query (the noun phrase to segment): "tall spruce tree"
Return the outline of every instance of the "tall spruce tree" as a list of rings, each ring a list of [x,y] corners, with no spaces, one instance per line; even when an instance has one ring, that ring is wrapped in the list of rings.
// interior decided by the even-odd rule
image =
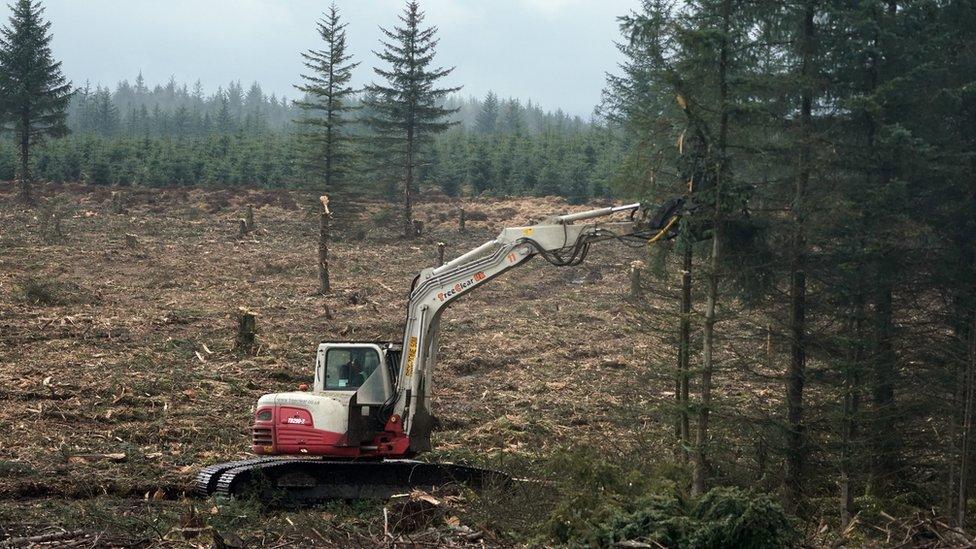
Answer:
[[[505,132],[517,135],[521,135],[524,130],[523,109],[520,103],[517,99],[511,99],[505,102],[500,117],[500,121]]]
[[[29,203],[32,199],[30,162],[32,146],[47,137],[64,136],[68,131],[66,123],[67,109],[71,96],[71,83],[62,75],[60,62],[54,60],[50,45],[52,37],[50,31],[51,23],[43,19],[44,9],[38,1],[19,0],[11,6],[12,13],[8,25],[0,29],[0,114],[5,127],[13,130],[19,146],[19,172],[21,199]]]
[[[680,104],[674,101],[683,77],[668,60],[675,52],[680,51],[675,33],[668,32],[678,27],[670,4],[652,0],[644,0],[638,10],[620,19],[624,40],[617,45],[624,57],[620,75],[609,75],[602,107],[610,122],[621,127],[628,142],[628,152],[616,170],[616,183],[625,192],[639,196],[650,202],[660,202],[687,189],[690,193],[702,184],[705,143],[697,132],[688,132]],[[682,258],[681,296],[675,376],[675,433],[676,453],[681,461],[687,462],[691,446],[691,415],[689,393],[692,344],[692,310],[693,238],[689,235],[690,223],[681,223],[677,249]]]
[[[403,25],[391,29],[381,28],[387,39],[381,41],[383,50],[375,53],[381,60],[389,64],[389,68],[373,68],[385,83],[368,85],[368,105],[373,114],[365,120],[375,134],[376,143],[385,149],[384,158],[396,162],[403,189],[403,232],[408,237],[413,234],[412,209],[416,170],[420,156],[434,136],[455,124],[445,119],[458,110],[444,108],[441,103],[449,94],[459,91],[461,87],[437,88],[437,83],[452,72],[454,68],[432,68],[437,43],[435,27],[422,28],[425,16],[417,2],[412,0],[407,2],[404,12],[398,16]]]
[[[499,103],[497,95],[493,92],[489,92],[483,102],[481,110],[478,114],[476,121],[476,128],[479,133],[484,134],[491,134],[495,132],[498,124],[499,112]]]
[[[797,151],[791,203],[792,224],[789,247],[789,327],[790,357],[786,375],[787,383],[786,397],[788,422],[786,457],[785,502],[788,509],[795,510],[803,495],[807,448],[803,402],[807,355],[807,323],[806,319],[807,299],[807,202],[812,171],[813,119],[812,111],[817,89],[816,44],[816,18],[819,0],[800,0],[790,13],[799,23],[786,28],[798,29],[792,41],[795,45],[795,56],[799,61],[794,69],[799,83],[799,114],[795,140]],[[847,477],[842,471],[842,485]]]
[[[346,23],[341,23],[339,11],[333,3],[324,17],[318,24],[318,31],[325,45],[323,50],[310,50],[302,55],[310,73],[301,75],[305,83],[295,87],[306,95],[305,99],[294,102],[306,115],[297,122],[305,128],[301,135],[307,157],[308,167],[322,173],[326,190],[331,190],[349,170],[351,136],[344,130],[347,113],[355,108],[352,104],[352,97],[355,91],[349,84],[352,77],[352,72],[360,63],[350,63],[352,56],[346,53]]]
[[[972,54],[976,39],[976,13],[972,2],[960,0],[947,3],[943,9],[927,13],[927,5],[904,5],[906,19],[921,19],[920,14],[930,13],[931,21],[923,40],[911,43],[921,47],[920,55],[939,61],[918,72],[912,90],[920,96],[937,98],[931,102],[919,102],[900,113],[911,121],[915,136],[928,143],[926,164],[933,168],[922,172],[926,180],[921,187],[927,191],[925,219],[935,233],[933,241],[942,244],[932,248],[926,263],[939,266],[933,270],[933,287],[946,298],[946,305],[939,315],[949,337],[918,347],[943,350],[939,368],[929,372],[927,379],[939,379],[943,397],[937,400],[948,417],[947,444],[943,452],[946,464],[941,472],[949,491],[946,508],[959,527],[966,527],[973,481],[974,392],[976,388],[976,125],[965,121],[976,120],[976,57]]]
[[[742,284],[753,276],[732,276],[744,272],[745,246],[754,245],[748,212],[749,184],[744,174],[732,169],[746,123],[739,106],[745,93],[748,57],[752,49],[751,19],[743,3],[726,0],[700,0],[687,3],[686,9],[662,0],[644,0],[641,10],[620,20],[627,41],[620,46],[626,60],[621,77],[610,77],[606,102],[613,120],[621,121],[633,142],[619,176],[624,187],[657,201],[686,188],[688,197],[699,206],[696,213],[685,218],[680,241],[682,280],[676,384],[677,405],[676,432],[680,448],[691,450],[695,493],[705,492],[712,460],[713,382],[720,347],[716,336],[722,288],[731,283]],[[707,236],[708,242],[697,253],[706,258],[697,425],[690,425],[688,392],[692,353],[691,342],[693,243]]]

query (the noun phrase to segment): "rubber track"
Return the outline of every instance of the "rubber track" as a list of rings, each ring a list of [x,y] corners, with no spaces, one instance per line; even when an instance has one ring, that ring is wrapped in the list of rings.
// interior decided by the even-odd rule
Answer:
[[[219,463],[207,467],[198,472],[197,476],[194,483],[194,490],[196,494],[206,497],[214,494],[217,487],[217,483],[223,474],[225,472],[232,469],[260,464],[261,462],[276,461],[279,459],[271,456],[238,461]]]
[[[393,460],[382,462],[357,462],[294,458],[267,458],[225,464],[209,493],[215,496],[229,498],[239,496],[250,488],[258,489],[261,500],[275,499],[286,505],[307,505],[338,499],[382,499],[420,487],[442,485],[460,482],[478,487],[495,482],[509,482],[509,477],[496,471],[458,465],[417,462],[410,460]],[[298,487],[278,487],[277,480],[290,474],[297,475],[315,483]],[[210,473],[210,480],[218,473]]]
[[[238,466],[227,470],[221,476],[216,485],[214,495],[227,498],[240,494],[234,490],[235,486],[235,481],[242,477],[250,477],[256,472],[283,466],[286,464],[309,462],[312,460],[290,459],[283,459],[280,458],[252,464],[242,464]]]

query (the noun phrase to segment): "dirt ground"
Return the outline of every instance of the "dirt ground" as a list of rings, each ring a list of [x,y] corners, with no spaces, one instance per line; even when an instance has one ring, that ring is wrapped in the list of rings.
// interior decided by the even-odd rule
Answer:
[[[252,546],[383,544],[383,505],[344,506],[260,515],[228,504],[196,500],[186,494],[196,471],[207,464],[247,457],[250,410],[260,394],[290,390],[311,379],[314,348],[322,340],[373,339],[400,341],[406,296],[413,276],[435,262],[437,241],[446,242],[449,256],[460,254],[493,237],[502,227],[522,225],[550,214],[582,209],[554,199],[452,201],[435,198],[418,205],[416,217],[426,223],[426,235],[410,242],[397,238],[397,211],[388,203],[333,197],[336,242],[332,245],[332,294],[316,296],[317,196],[287,191],[123,189],[114,201],[111,189],[76,186],[42,187],[42,208],[28,209],[16,204],[11,184],[0,184],[0,461],[0,538],[51,534],[77,546],[215,545],[236,546],[228,537],[240,536]],[[644,373],[661,346],[626,304],[629,264],[642,253],[608,242],[595,248],[583,267],[557,269],[539,259],[465,298],[445,313],[433,408],[440,422],[432,458],[464,460],[503,466],[506,459],[534,459],[558,448],[592,444],[609,450],[638,443],[654,452],[668,426],[647,405],[672,390],[666,383],[648,387]],[[237,310],[242,306],[258,313],[258,350],[255,356],[241,356],[232,350]],[[248,203],[255,206],[256,230],[241,240],[236,226]],[[467,233],[458,234],[457,210],[462,203],[468,211]],[[455,516],[444,522],[460,532]],[[482,543],[460,536],[456,543]]]

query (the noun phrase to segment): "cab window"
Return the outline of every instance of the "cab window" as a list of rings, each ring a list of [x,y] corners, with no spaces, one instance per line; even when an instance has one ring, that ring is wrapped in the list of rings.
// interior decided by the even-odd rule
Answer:
[[[369,348],[332,348],[327,351],[326,364],[325,390],[355,390],[362,386],[365,382],[379,366],[379,356],[375,349]]]

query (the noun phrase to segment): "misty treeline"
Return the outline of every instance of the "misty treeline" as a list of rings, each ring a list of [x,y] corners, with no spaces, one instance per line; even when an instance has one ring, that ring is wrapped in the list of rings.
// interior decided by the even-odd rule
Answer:
[[[307,72],[296,76],[296,100],[266,94],[257,82],[246,87],[236,80],[212,93],[205,92],[201,83],[181,84],[171,77],[167,83],[149,86],[140,72],[133,83],[122,81],[112,89],[90,84],[71,89],[49,47],[52,23],[44,20],[43,4],[36,0],[19,0],[7,29],[14,40],[8,49],[34,53],[12,61],[25,76],[39,63],[53,70],[51,78],[60,78],[57,103],[45,115],[58,123],[22,142],[23,131],[10,131],[13,141],[0,141],[0,180],[19,180],[26,200],[33,178],[57,182],[79,181],[99,185],[181,186],[186,185],[258,185],[268,187],[306,187],[330,192],[348,190],[386,197],[403,196],[405,228],[409,224],[412,198],[424,188],[438,188],[447,195],[563,195],[575,202],[611,195],[611,178],[624,150],[613,129],[596,117],[587,120],[489,92],[484,98],[462,97],[461,87],[439,88],[437,84],[454,70],[436,67],[436,27],[426,27],[418,2],[407,2],[397,25],[387,30],[372,68],[374,81],[359,89],[348,86],[361,62],[345,52],[346,27],[334,5],[317,24],[321,40],[319,47],[301,53]],[[48,90],[40,80],[34,90],[9,107],[13,111],[36,112]],[[26,120],[17,125],[33,132],[40,120]]]
[[[286,96],[266,93],[258,81],[245,86],[239,81],[233,81],[211,93],[206,92],[201,82],[181,83],[172,77],[164,84],[148,85],[143,74],[139,73],[131,84],[127,78],[110,88],[86,83],[75,91],[67,110],[67,123],[74,136],[121,137],[165,137],[178,138],[205,137],[212,134],[233,135],[240,133],[260,136],[269,132],[293,133],[299,128],[294,122],[302,117],[302,109]],[[465,97],[458,94],[449,96],[443,106],[453,112],[450,118],[472,131],[480,133],[541,133],[551,130],[583,129],[589,124],[578,116],[572,117],[559,110],[547,112],[530,100],[523,104],[519,99],[501,99],[490,91],[485,98]],[[361,97],[355,95],[350,102],[354,108],[362,105]]]
[[[640,9],[622,19],[620,47],[627,60],[607,87],[604,107],[610,122],[626,133],[626,157],[619,169],[621,192],[658,202],[674,195],[688,198],[676,243],[655,255],[649,269],[668,282],[667,308],[644,303],[647,324],[674,336],[670,358],[655,358],[653,371],[666,372],[675,394],[671,408],[677,460],[689,464],[691,492],[700,493],[717,484],[739,484],[779,493],[789,510],[843,530],[853,522],[885,526],[886,518],[931,509],[965,527],[973,484],[973,427],[976,351],[976,3],[968,0],[869,0],[858,2],[733,0],[643,1]]]
[[[123,80],[112,89],[87,85],[75,91],[66,113],[70,136],[52,141],[36,152],[35,176],[48,182],[81,181],[101,185],[257,185],[266,187],[323,186],[321,170],[305,161],[300,133],[301,111],[289,98],[266,94],[257,83],[245,87],[235,81],[207,95],[200,84],[186,85],[171,79],[164,85],[148,86],[140,73],[133,84]],[[609,185],[606,176],[621,153],[606,127],[558,111],[545,111],[530,101],[500,99],[492,92],[482,99],[450,95],[442,104],[458,127],[438,136],[419,164],[420,184],[437,187],[453,197],[462,192],[562,195],[580,200],[593,196],[607,196]],[[369,169],[368,129],[353,118],[347,130],[362,140],[352,145],[359,150],[344,186],[348,188],[368,188],[387,197],[391,180],[378,183]],[[0,180],[14,180],[17,162],[14,144],[0,141]],[[350,101],[353,107],[362,109],[361,96]]]

